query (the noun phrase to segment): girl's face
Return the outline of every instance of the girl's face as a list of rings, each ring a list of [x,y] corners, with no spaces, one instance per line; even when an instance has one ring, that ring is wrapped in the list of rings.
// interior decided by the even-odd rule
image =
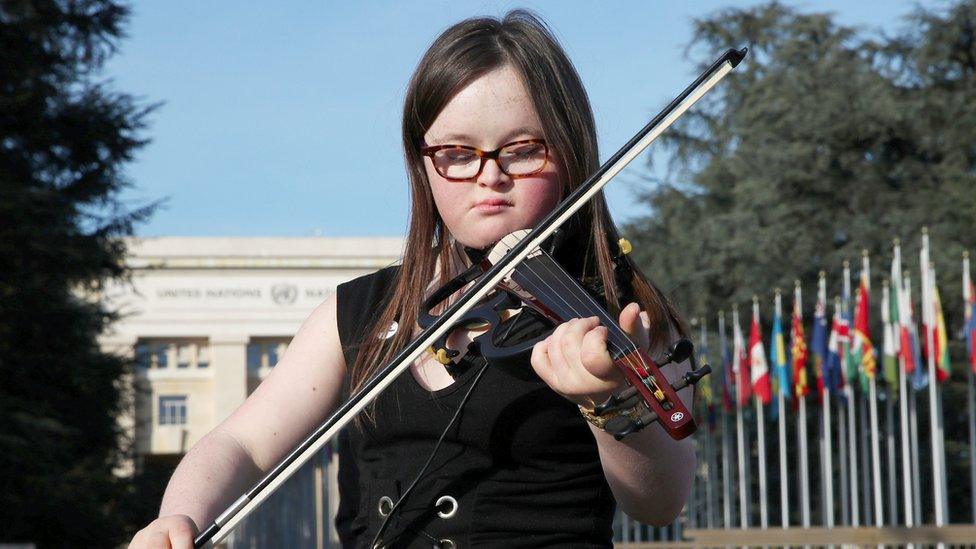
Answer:
[[[514,178],[504,173],[495,160],[487,160],[480,175],[474,180],[459,182],[447,180],[436,171],[430,157],[424,157],[426,172],[437,209],[447,228],[456,240],[469,247],[485,248],[515,230],[532,228],[559,203],[562,185],[554,154],[550,146],[548,160],[543,170],[532,175]],[[514,141],[543,138],[542,126],[531,99],[516,72],[508,65],[477,78],[454,96],[439,114],[424,137],[427,145],[465,145],[487,151],[495,150]]]

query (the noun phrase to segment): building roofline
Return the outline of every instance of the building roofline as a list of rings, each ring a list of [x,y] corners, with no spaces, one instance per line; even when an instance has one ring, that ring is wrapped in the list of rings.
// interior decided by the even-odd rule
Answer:
[[[127,249],[126,263],[132,269],[174,269],[269,268],[377,268],[397,262],[403,254],[404,237],[130,237],[125,239]]]

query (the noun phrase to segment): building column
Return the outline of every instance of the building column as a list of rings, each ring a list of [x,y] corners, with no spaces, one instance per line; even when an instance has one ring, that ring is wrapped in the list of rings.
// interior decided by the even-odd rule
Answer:
[[[116,420],[120,428],[119,432],[123,448],[127,444],[136,444],[136,413],[135,409],[137,394],[136,385],[137,381],[131,372],[125,372],[119,380],[120,398],[123,404]],[[134,356],[137,336],[113,334],[99,337],[99,344],[103,351],[132,360]],[[123,477],[131,477],[141,465],[136,458],[136,448],[131,448],[113,471],[116,476]]]
[[[210,335],[210,343],[211,353],[210,358],[213,375],[213,386],[214,396],[213,400],[215,425],[221,422],[243,403],[247,396],[248,379],[247,364],[247,346],[250,338],[245,335],[230,334]]]

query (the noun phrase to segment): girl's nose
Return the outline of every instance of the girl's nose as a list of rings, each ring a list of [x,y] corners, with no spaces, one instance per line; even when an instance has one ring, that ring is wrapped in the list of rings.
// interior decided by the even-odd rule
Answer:
[[[497,159],[488,159],[482,171],[477,180],[480,185],[488,187],[495,187],[511,182],[511,177],[502,171]]]

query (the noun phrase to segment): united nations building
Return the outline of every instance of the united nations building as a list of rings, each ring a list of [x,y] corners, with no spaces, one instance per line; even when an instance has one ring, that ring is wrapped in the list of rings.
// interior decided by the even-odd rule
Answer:
[[[130,240],[127,261],[133,272],[130,282],[111,286],[106,297],[123,316],[101,340],[104,349],[134,357],[136,365],[131,412],[120,420],[135,443],[135,457],[127,474],[155,469],[167,475],[183,454],[236,408],[272,370],[307,315],[345,281],[397,262],[402,252],[403,238],[232,238],[164,237]],[[303,509],[305,525],[291,513],[286,521],[306,530],[294,545],[278,538],[279,546],[328,546],[329,512],[329,477],[335,474],[326,454],[320,464],[311,464],[281,491]],[[255,514],[265,524],[250,529],[252,535],[289,535],[274,527],[276,509],[272,498],[267,512]],[[236,539],[249,535],[246,521]]]

